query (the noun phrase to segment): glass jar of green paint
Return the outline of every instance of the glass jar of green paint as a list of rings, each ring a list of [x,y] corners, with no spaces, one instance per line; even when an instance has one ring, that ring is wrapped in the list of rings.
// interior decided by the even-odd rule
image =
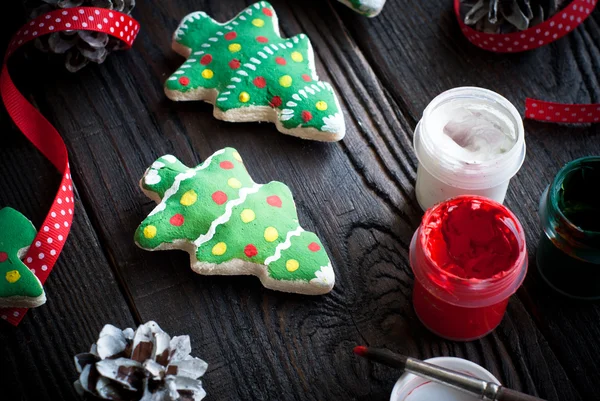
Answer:
[[[600,299],[600,155],[575,160],[567,164],[559,171],[551,185],[546,189],[540,200],[539,213],[544,232],[539,242],[537,254],[537,263],[539,271],[548,284],[562,294],[579,299]]]

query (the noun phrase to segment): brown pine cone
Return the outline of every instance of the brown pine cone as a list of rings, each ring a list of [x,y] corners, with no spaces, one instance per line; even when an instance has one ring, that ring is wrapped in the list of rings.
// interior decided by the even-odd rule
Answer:
[[[87,31],[67,31],[52,33],[36,39],[35,47],[44,52],[64,55],[65,67],[71,72],[75,72],[86,66],[90,62],[101,64],[111,52],[122,48],[123,44],[120,40],[106,34]],[[90,6],[104,8],[130,14],[135,5],[135,0],[30,0],[26,3],[30,19],[54,10],[82,6]]]
[[[88,352],[75,356],[75,365],[80,375],[74,385],[78,393],[89,400],[144,401],[201,401],[206,395],[199,378],[205,373],[208,365],[203,360],[190,356],[191,348],[189,335],[170,338],[155,322],[151,321],[138,327],[135,332],[130,328],[121,330],[111,325],[104,326],[97,341]]]

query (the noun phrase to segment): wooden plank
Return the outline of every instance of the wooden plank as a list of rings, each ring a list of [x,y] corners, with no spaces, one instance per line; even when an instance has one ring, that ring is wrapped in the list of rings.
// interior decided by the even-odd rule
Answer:
[[[388,2],[384,12],[378,19],[370,20],[359,18],[340,7],[345,24],[384,86],[414,126],[427,103],[439,93],[452,87],[469,85],[486,87],[504,95],[523,112],[525,96],[560,102],[587,103],[600,101],[599,69],[600,59],[600,13],[597,9],[589,20],[567,37],[549,46],[525,54],[497,55],[482,51],[469,44],[458,28],[450,2],[420,1]],[[542,283],[536,269],[535,252],[541,230],[537,216],[537,205],[542,192],[563,164],[578,157],[600,153],[600,125],[570,127],[526,121],[525,125],[528,154],[522,170],[512,182],[506,203],[520,218],[526,230],[530,256],[530,274],[518,296],[541,333],[544,348],[550,348],[559,360],[582,399],[596,399],[600,367],[596,356],[600,350],[596,340],[600,334],[600,327],[597,323],[600,307],[596,304],[571,302],[555,294]],[[536,356],[525,359],[535,383],[546,383],[538,387],[540,394],[550,399],[573,399],[554,391],[545,370],[549,363],[540,364]],[[523,324],[520,319],[514,324]]]
[[[30,311],[21,324],[16,329],[5,322],[0,323],[0,358],[2,366],[0,380],[3,400],[80,400],[71,384],[78,377],[72,360],[75,354],[87,351],[104,325],[109,322],[126,328],[135,324],[126,300],[121,291],[77,193],[73,228],[55,268],[45,285],[48,300],[46,304]],[[3,133],[0,150],[0,207],[10,206],[19,210],[27,216],[39,227],[54,197],[60,178],[53,166],[34,148],[10,122],[6,113],[2,112],[0,124]],[[77,166],[72,164],[74,168],[74,183],[78,184]]]
[[[192,11],[203,10],[224,21],[248,3],[239,1],[187,1],[173,2],[144,2],[137,5],[136,15],[144,27],[132,52],[112,56],[102,67],[89,67],[75,75],[52,71],[35,73],[24,67],[21,74],[46,115],[50,115],[67,142],[79,180],[79,190],[107,252],[123,279],[143,320],[154,319],[171,334],[191,334],[194,353],[210,363],[204,382],[211,399],[293,400],[332,399],[387,400],[398,372],[357,360],[349,350],[358,343],[385,346],[422,358],[450,354],[479,362],[512,387],[546,395],[552,400],[582,400],[520,298],[511,301],[507,318],[495,333],[480,341],[464,344],[445,341],[429,334],[418,322],[411,305],[412,274],[407,261],[408,244],[421,215],[413,195],[416,164],[411,149],[411,129],[415,122],[402,97],[382,88],[395,88],[375,73],[328,3],[315,1],[310,9],[300,2],[274,1],[286,37],[304,31],[313,41],[322,78],[333,83],[340,93],[350,129],[345,140],[338,144],[319,144],[286,137],[267,124],[231,124],[213,120],[211,107],[200,103],[171,103],[162,94],[162,82],[182,61],[170,49],[170,38],[181,17]],[[200,277],[190,272],[187,256],[180,252],[147,253],[136,248],[132,239],[135,228],[153,207],[137,187],[137,181],[156,157],[170,152],[192,166],[226,145],[238,148],[256,182],[283,181],[293,189],[303,226],[318,233],[332,256],[338,278],[335,290],[326,297],[307,297],[264,290],[255,278]]]

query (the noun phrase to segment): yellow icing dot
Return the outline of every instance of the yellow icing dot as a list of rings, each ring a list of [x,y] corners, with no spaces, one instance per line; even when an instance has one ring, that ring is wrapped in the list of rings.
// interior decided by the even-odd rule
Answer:
[[[264,233],[264,237],[267,242],[271,242],[275,241],[278,237],[278,231],[273,227],[269,227],[265,229]]]
[[[241,213],[240,215],[241,219],[244,223],[248,223],[252,221],[256,218],[255,212],[253,210],[249,209],[244,209]]]
[[[212,249],[212,254],[216,256],[220,256],[224,254],[226,252],[227,248],[227,247],[226,243],[222,242],[218,242],[220,243],[215,244]]]
[[[233,43],[228,46],[229,51],[233,53],[239,52],[241,49],[242,48],[240,44],[236,43]]]
[[[180,200],[181,205],[186,206],[190,206],[194,204],[197,200],[197,195],[195,191],[193,190],[189,190],[183,194]]]
[[[328,106],[326,102],[324,101],[318,101],[316,104],[316,108],[321,111],[323,111],[327,110]]]
[[[208,79],[212,79],[214,75],[214,73],[213,71],[209,69],[204,69],[201,74],[203,78]]]
[[[144,237],[148,239],[151,239],[155,237],[157,233],[157,229],[156,227],[152,225],[149,225],[145,227],[143,231]]]
[[[235,189],[241,188],[242,185],[240,181],[236,178],[230,178],[229,180],[228,178],[227,184],[231,187]]]
[[[301,62],[303,61],[303,57],[301,53],[296,51],[291,54],[291,56],[292,60],[296,62]]]
[[[250,96],[248,92],[241,92],[239,96],[239,100],[244,103],[248,102],[250,100]]]
[[[242,162],[242,159],[240,155],[237,151],[233,151],[232,155],[238,162]]]
[[[279,78],[279,84],[283,87],[290,87],[292,84],[292,77],[288,75],[285,75]]]
[[[14,283],[18,281],[21,277],[20,273],[16,270],[12,270],[7,272],[5,277],[8,282],[10,283]]]
[[[265,24],[264,20],[257,18],[252,21],[252,24],[257,27],[263,27]]]
[[[297,270],[299,267],[300,266],[298,261],[294,259],[288,259],[286,263],[286,268],[289,272],[293,272]]]

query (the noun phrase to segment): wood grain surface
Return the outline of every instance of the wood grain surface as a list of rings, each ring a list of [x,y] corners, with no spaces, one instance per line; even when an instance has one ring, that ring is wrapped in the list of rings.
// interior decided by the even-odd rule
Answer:
[[[314,44],[318,74],[338,91],[349,131],[342,142],[324,145],[279,134],[272,124],[232,124],[213,119],[211,106],[199,102],[175,103],[165,98],[161,85],[183,60],[170,49],[171,34],[183,16],[199,9],[224,22],[252,2],[239,0],[138,1],[134,14],[143,28],[132,50],[112,55],[103,63],[70,75],[33,52],[27,57],[17,56],[11,70],[19,87],[57,127],[69,149],[78,202],[72,235],[46,287],[50,302],[31,313],[18,328],[0,326],[0,400],[77,400],[71,384],[77,378],[71,356],[88,348],[105,322],[125,327],[153,319],[172,335],[190,334],[194,353],[210,364],[203,381],[210,400],[387,400],[399,372],[355,358],[350,351],[357,344],[385,347],[419,358],[448,355],[467,358],[485,367],[508,386],[553,401],[600,400],[600,304],[568,302],[545,287],[536,270],[535,251],[540,232],[536,202],[561,165],[577,157],[600,153],[600,125],[566,126],[526,122],[527,160],[510,186],[506,204],[518,215],[527,233],[531,267],[524,285],[510,301],[505,319],[494,333],[471,343],[446,342],[425,330],[414,313],[411,300],[413,276],[407,261],[409,241],[422,215],[414,196],[417,161],[412,150],[412,132],[426,104],[439,93],[455,86],[478,85],[501,93],[523,110],[525,96],[567,102],[600,102],[600,10],[569,36],[547,47],[524,54],[499,56],[476,49],[463,38],[453,17],[451,1],[425,0],[389,0],[381,16],[367,20],[335,2],[319,0],[273,0],[285,37],[305,32]],[[331,255],[337,277],[335,289],[327,296],[309,297],[265,290],[255,277],[203,277],[192,273],[185,252],[145,252],[133,245],[133,231],[154,206],[136,186],[143,172],[157,157],[171,152],[191,167],[226,145],[237,148],[256,182],[284,181],[293,191],[303,227],[318,234]],[[11,205],[40,224],[59,179],[49,163],[23,138],[2,111],[0,119],[0,206]],[[4,42],[23,20],[6,16]]]

